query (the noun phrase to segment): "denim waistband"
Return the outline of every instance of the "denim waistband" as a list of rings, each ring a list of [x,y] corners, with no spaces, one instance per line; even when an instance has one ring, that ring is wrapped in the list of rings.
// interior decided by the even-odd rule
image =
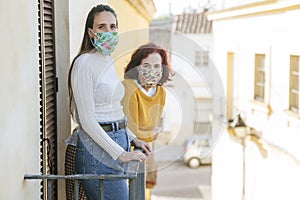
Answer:
[[[126,127],[126,122],[124,121],[120,122],[116,122],[108,123],[99,123],[99,124],[104,130],[104,131],[108,132],[115,131],[123,129],[127,128]]]
[[[121,129],[125,129],[127,125],[127,121],[125,117],[123,119],[112,122],[98,122],[99,125],[107,132],[116,131]]]

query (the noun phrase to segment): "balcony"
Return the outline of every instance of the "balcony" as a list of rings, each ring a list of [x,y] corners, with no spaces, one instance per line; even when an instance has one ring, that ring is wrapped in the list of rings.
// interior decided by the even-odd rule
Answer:
[[[145,184],[144,163],[140,163],[137,161],[131,161],[129,163],[127,171],[125,175],[116,175],[108,174],[110,175],[85,174],[63,175],[57,175],[49,174],[43,175],[29,174],[25,174],[24,177],[25,180],[43,180],[47,182],[46,199],[51,200],[51,185],[50,180],[74,180],[74,194],[75,200],[79,200],[79,181],[85,179],[94,179],[99,180],[100,184],[99,183],[100,187],[99,191],[100,195],[100,200],[104,199],[103,196],[103,181],[105,180],[128,179],[129,196],[129,200],[136,200],[145,199]]]

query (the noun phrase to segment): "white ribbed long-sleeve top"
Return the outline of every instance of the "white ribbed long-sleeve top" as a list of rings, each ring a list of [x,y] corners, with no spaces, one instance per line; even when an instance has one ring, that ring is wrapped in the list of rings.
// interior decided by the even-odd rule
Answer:
[[[124,88],[116,74],[112,58],[109,56],[105,56],[98,52],[93,52],[80,55],[75,61],[73,67],[71,75],[71,82],[73,93],[73,103],[75,111],[75,115],[74,119],[89,136],[100,146],[111,155],[113,159],[117,159],[121,155],[124,150],[110,138],[98,123],[101,122],[110,122],[119,120],[124,118],[123,108],[121,104],[121,100],[124,95]],[[131,139],[135,136],[129,135]],[[132,134],[129,130],[128,134]]]

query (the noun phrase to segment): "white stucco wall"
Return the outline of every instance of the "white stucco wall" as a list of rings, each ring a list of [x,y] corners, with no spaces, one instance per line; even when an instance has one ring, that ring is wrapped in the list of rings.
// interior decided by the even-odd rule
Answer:
[[[234,96],[235,108],[242,112],[246,115],[247,124],[262,132],[264,140],[274,145],[265,145],[268,155],[265,159],[258,150],[257,146],[253,142],[247,141],[246,154],[246,199],[261,200],[270,199],[274,200],[285,199],[300,199],[299,191],[293,186],[299,184],[300,174],[300,168],[299,163],[300,155],[300,151],[298,143],[299,139],[299,123],[292,123],[288,126],[288,118],[285,111],[288,107],[289,89],[289,55],[300,55],[299,45],[300,41],[299,35],[300,31],[299,27],[295,25],[300,16],[300,10],[296,10],[282,13],[240,18],[236,19],[220,20],[214,21],[214,31],[215,43],[214,62],[217,67],[225,88],[227,83],[226,76],[227,52],[235,52],[234,75]],[[213,162],[212,191],[213,200],[219,200],[228,199],[237,200],[241,199],[242,183],[242,146],[233,141],[225,131],[214,152]],[[256,111],[252,112],[252,106],[249,100],[253,100],[254,64],[254,53],[262,53],[266,55],[266,68],[271,70],[267,82],[270,86],[270,93],[266,94],[270,99],[269,103],[272,109],[272,113],[268,118],[266,114]]]
[[[1,37],[0,39],[1,47],[0,51],[1,59],[1,64],[0,71],[1,77],[0,81],[1,89],[1,113],[0,122],[1,126],[0,143],[0,155],[1,161],[0,180],[1,178],[0,186],[1,190],[0,195],[0,199],[39,199],[39,182],[33,181],[24,181],[23,178],[25,173],[39,173],[39,96],[39,79],[38,46],[38,19],[37,2],[32,0],[19,0],[17,4],[15,1],[1,1],[0,10]]]

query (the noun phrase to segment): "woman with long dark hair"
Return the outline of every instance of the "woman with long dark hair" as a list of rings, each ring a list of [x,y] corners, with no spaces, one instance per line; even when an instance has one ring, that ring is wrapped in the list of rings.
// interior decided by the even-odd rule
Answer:
[[[76,172],[80,174],[124,174],[123,164],[132,160],[144,161],[147,155],[151,153],[150,145],[136,138],[127,128],[126,120],[121,103],[124,94],[124,90],[123,86],[117,77],[114,67],[114,63],[110,55],[115,48],[118,42],[118,35],[117,31],[118,25],[115,11],[107,5],[97,5],[91,9],[87,17],[82,44],[79,54],[75,57],[71,65],[68,82],[69,87],[70,109],[73,120],[79,125],[72,135],[76,145]],[[128,188],[125,180],[104,180],[104,198],[114,200],[124,200],[128,199]],[[99,199],[99,182],[96,180],[81,180],[87,199]],[[130,152],[130,144],[143,149],[144,153],[140,151]]]

